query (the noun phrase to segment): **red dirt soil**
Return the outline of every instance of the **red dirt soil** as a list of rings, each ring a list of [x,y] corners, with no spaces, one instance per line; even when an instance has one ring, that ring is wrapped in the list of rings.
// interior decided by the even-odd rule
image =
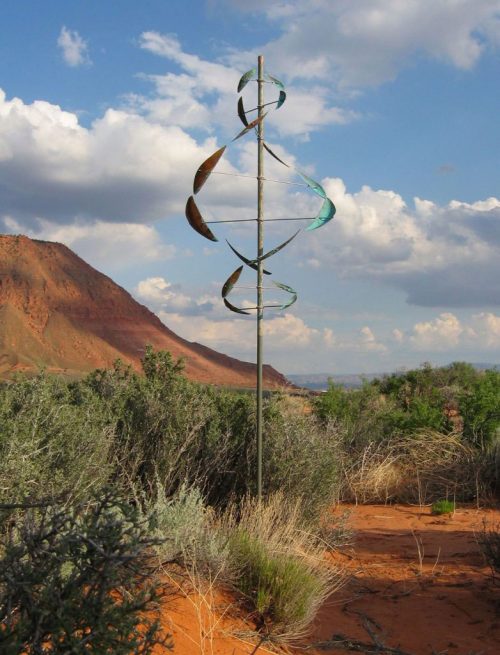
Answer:
[[[40,367],[70,376],[77,376],[97,368],[110,368],[118,357],[140,371],[140,360],[148,343],[156,349],[170,351],[174,358],[184,358],[185,373],[190,379],[218,385],[253,387],[256,381],[256,365],[226,356],[198,343],[188,341],[178,336],[162,323],[157,316],[133,299],[130,294],[107,277],[93,268],[62,244],[30,239],[24,236],[0,236],[0,377],[7,377],[15,371],[35,371]],[[290,386],[287,380],[270,366],[264,366],[264,385],[269,388]]]
[[[475,534],[481,531],[484,519],[491,525],[500,523],[500,511],[460,507],[452,517],[432,516],[428,507],[394,506],[340,506],[336,512],[350,511],[350,524],[356,532],[352,546],[334,557],[335,561],[347,567],[352,577],[347,585],[330,599],[321,610],[310,637],[299,647],[288,652],[337,655],[349,652],[401,655],[497,655],[500,651],[500,587],[494,585],[490,573],[477,546]],[[251,655],[257,641],[244,633],[251,630],[251,622],[245,623],[232,597],[216,592],[206,606],[200,631],[200,597],[196,595],[167,601],[163,615],[163,622],[173,635],[174,652],[183,655],[197,655],[201,653]],[[262,645],[256,653],[268,651]]]

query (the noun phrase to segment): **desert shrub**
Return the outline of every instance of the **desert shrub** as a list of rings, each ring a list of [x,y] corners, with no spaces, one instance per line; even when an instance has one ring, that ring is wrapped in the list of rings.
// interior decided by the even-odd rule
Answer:
[[[287,410],[286,403],[281,398],[271,399],[266,419],[263,449],[263,486],[265,495],[271,495],[281,491],[291,500],[299,498],[303,499],[303,511],[307,518],[317,518],[338,499],[339,489],[339,444],[344,437],[338,426],[332,423],[324,426],[313,416],[296,414]],[[252,438],[252,462],[255,462],[254,438]]]
[[[162,564],[176,562],[196,571],[199,575],[207,574],[211,577],[219,577],[229,580],[231,576],[228,555],[227,538],[218,530],[214,512],[205,502],[201,492],[196,488],[192,488],[182,485],[173,497],[167,498],[163,488],[158,482],[155,497],[143,499],[145,517],[150,535],[159,539],[159,543],[155,546],[155,550]]]
[[[477,535],[477,539],[480,549],[484,556],[487,563],[490,567],[493,575],[495,578],[500,572],[500,524],[492,525],[488,525],[485,521],[482,531]]]
[[[251,607],[257,614],[258,622],[275,638],[282,640],[293,640],[304,634],[325,599],[345,582],[345,572],[324,559],[325,546],[310,529],[310,524],[304,523],[299,500],[291,501],[281,494],[275,494],[262,503],[248,497],[241,504],[228,508],[220,521],[218,529],[228,536],[229,557],[232,567],[235,587],[245,596]]]
[[[0,392],[0,501],[12,502],[30,497],[64,496],[83,497],[93,488],[105,484],[111,471],[111,458],[112,430],[109,425],[104,411],[90,394],[75,396],[71,387],[64,380],[42,373],[33,378],[21,378],[14,382],[2,385]]]
[[[155,541],[146,536],[137,510],[109,491],[87,506],[68,506],[54,505],[27,511],[0,546],[0,651],[6,655],[49,653],[53,654],[80,653],[146,654],[152,652],[153,646],[167,645],[166,636],[161,634],[158,623],[150,617],[160,591],[153,581],[149,550]]]
[[[476,379],[470,384],[468,388],[463,390],[459,398],[459,406],[463,421],[463,429],[464,437],[471,443],[480,447],[488,447],[494,444],[496,440],[500,440],[500,371],[489,370],[477,375]]]
[[[431,513],[435,515],[452,514],[455,510],[455,502],[445,499],[441,499],[432,503],[431,508]]]

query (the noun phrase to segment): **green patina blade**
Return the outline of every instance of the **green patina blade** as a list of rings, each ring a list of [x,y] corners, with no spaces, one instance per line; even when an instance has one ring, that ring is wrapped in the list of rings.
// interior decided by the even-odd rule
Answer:
[[[284,103],[286,99],[287,95],[285,91],[281,90],[283,91],[280,91],[279,98],[277,103],[276,110],[280,108]]]
[[[243,264],[231,274],[224,284],[221,292],[222,298],[225,298],[231,291],[238,280],[240,276],[243,269]]]
[[[197,206],[193,196],[190,196],[187,201],[185,212],[186,218],[193,229],[206,238],[217,243],[218,239],[214,235],[206,224]]]
[[[328,197],[324,201],[319,213],[314,220],[306,229],[306,231],[310,231],[321,227],[330,221],[336,213],[336,209],[332,201]]]
[[[298,297],[297,293],[294,289],[289,286],[279,282],[273,281],[274,284],[279,288],[291,294],[292,298],[287,302],[281,305],[280,309],[283,310],[289,307],[295,303]]]
[[[237,89],[237,92],[240,93],[250,80],[257,75],[257,68],[253,68],[248,71],[242,75],[241,79],[239,81]]]
[[[271,82],[276,85],[279,89],[283,91],[285,90],[285,86],[284,85],[280,80],[273,76],[267,73],[264,74],[264,79]]]
[[[224,146],[214,153],[201,164],[195,175],[193,186],[193,193],[196,194],[203,186],[225,151],[226,146]]]
[[[317,182],[311,178],[300,171],[297,171],[298,174],[312,191],[324,199],[326,199],[327,195],[323,187]]]

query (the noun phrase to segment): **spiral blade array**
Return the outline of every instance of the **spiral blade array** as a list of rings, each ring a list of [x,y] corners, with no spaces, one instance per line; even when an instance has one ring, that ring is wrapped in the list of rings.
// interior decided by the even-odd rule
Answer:
[[[204,186],[227,149],[228,143],[209,156],[200,166],[196,172],[193,183],[193,194],[187,199],[185,214],[190,226],[202,236],[214,242],[218,240],[206,223],[194,198]],[[301,231],[297,230],[294,234],[278,246],[259,256],[250,258],[242,254],[226,239],[228,246],[243,263],[228,278],[222,287],[221,294],[224,304],[229,310],[238,314],[249,315],[252,309],[257,311],[257,307],[238,308],[230,302],[227,297],[232,292],[242,273],[245,266],[256,271],[261,262],[275,255],[287,246]],[[299,170],[287,163],[274,152],[267,143],[261,142],[267,153],[282,165],[295,172],[312,192],[323,200],[317,215],[312,218],[312,222],[307,226],[306,231],[311,231],[322,227],[334,217],[336,208],[321,184]],[[246,115],[257,109],[246,111],[242,95],[237,103],[237,113],[244,127],[229,143],[233,143],[256,129],[265,118],[267,113],[249,121]],[[275,106],[276,110],[281,108],[286,100],[287,96],[284,83],[266,72],[262,78],[279,90],[278,99],[266,104]],[[297,301],[297,293],[292,287],[280,282],[273,282],[276,287],[290,296],[283,304],[264,305],[263,307],[285,310]],[[238,93],[242,92],[249,82],[256,79],[257,69],[253,68],[243,74],[238,84]],[[271,275],[270,271],[263,270],[264,274]],[[301,219],[281,219],[285,220],[303,220]]]

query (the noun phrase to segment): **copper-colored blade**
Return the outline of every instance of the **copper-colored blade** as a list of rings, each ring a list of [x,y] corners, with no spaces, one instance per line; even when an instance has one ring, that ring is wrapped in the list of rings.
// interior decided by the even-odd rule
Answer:
[[[250,122],[237,136],[232,139],[233,142],[241,137],[254,128],[264,119],[267,114],[267,111],[266,113]]]
[[[253,68],[243,74],[238,84],[237,90],[239,94],[251,79],[253,77],[257,74],[257,72],[256,68]]]
[[[272,256],[281,250],[287,245],[297,236],[300,231],[300,229],[295,233],[287,240],[281,244],[265,254],[258,258],[258,261],[262,261]]]
[[[243,99],[244,98],[240,97],[238,103],[237,112],[238,110],[238,115],[240,119],[245,126],[248,126],[248,122],[244,108]]]
[[[226,241],[233,252],[235,253],[237,257],[241,260],[247,265],[254,270],[257,271],[258,266],[257,265],[257,260],[251,260],[247,258],[236,250],[230,243],[226,238]],[[267,275],[271,275],[270,271],[264,270],[263,269],[263,273]]]
[[[193,184],[193,193],[197,194],[204,184],[217,164],[224,152],[227,146],[223,146],[204,161],[196,172]]]
[[[268,153],[274,158],[285,166],[290,168],[290,165],[287,164],[274,153],[264,141],[263,146]]]
[[[229,294],[239,278],[243,269],[243,264],[231,274],[224,284],[221,293],[223,299]]]
[[[231,311],[237,313],[246,315],[250,315],[250,312],[244,310],[236,307],[229,302],[226,298],[223,298],[223,301],[226,307]]]
[[[204,221],[192,195],[187,199],[185,214],[191,227],[201,235],[210,240],[216,242],[218,240],[211,231]]]

